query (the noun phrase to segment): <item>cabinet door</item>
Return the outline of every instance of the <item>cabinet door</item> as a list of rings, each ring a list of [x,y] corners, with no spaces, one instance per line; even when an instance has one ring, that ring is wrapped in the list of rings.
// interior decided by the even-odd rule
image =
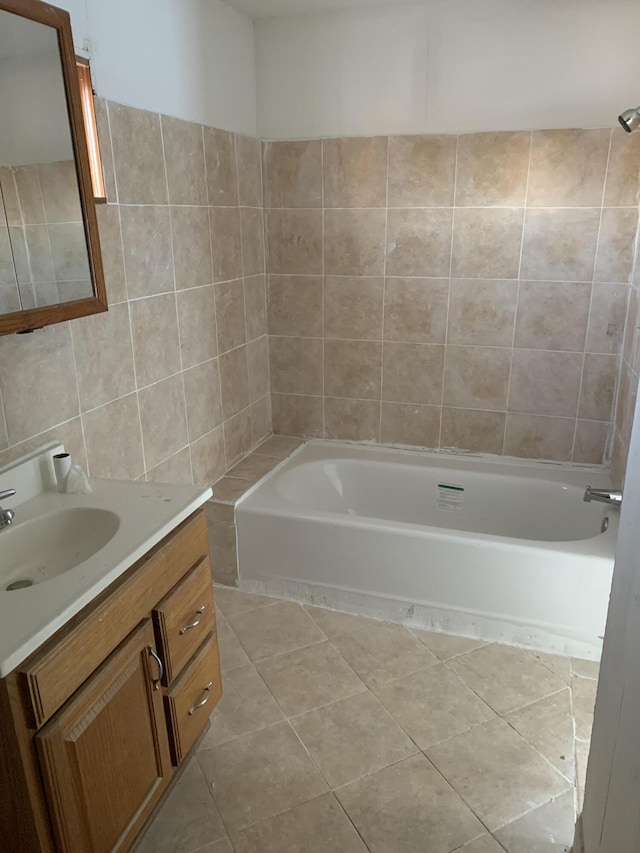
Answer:
[[[172,771],[161,691],[153,689],[156,683],[159,687],[157,664],[149,652],[155,648],[151,620],[146,620],[118,648],[36,737],[47,798],[59,849],[68,853],[102,853],[126,849],[167,785]]]

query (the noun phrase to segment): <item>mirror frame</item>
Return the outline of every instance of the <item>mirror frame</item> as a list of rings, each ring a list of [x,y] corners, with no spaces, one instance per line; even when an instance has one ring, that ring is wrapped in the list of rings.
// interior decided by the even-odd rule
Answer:
[[[93,297],[0,315],[0,335],[29,332],[53,324],[106,311],[108,307],[98,228],[96,208],[93,191],[86,134],[70,17],[68,12],[38,0],[0,0],[0,11],[6,11],[56,29],[67,103],[69,123],[78,180],[80,199],[92,282],[94,293]]]

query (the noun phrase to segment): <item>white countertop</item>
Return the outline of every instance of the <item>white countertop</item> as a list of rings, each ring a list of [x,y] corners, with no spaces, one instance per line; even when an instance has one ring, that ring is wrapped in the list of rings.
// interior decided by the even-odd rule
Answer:
[[[2,536],[9,530],[35,517],[74,507],[85,507],[110,510],[119,516],[120,526],[112,539],[90,558],[55,578],[28,588],[11,591],[0,590],[0,678],[7,675],[54,633],[210,498],[212,493],[210,488],[109,480],[91,480],[92,493],[85,495],[60,494],[50,488],[20,503],[17,497],[4,501],[4,507],[15,508],[16,516],[11,528],[0,530],[0,565],[2,560]],[[0,473],[0,489],[11,487],[16,479],[15,472],[5,470]]]

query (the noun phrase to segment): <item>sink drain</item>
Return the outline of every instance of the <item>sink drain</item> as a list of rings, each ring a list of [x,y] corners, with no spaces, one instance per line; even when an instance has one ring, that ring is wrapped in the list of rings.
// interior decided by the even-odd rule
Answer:
[[[6,588],[7,591],[12,591],[27,588],[33,586],[33,581],[29,579],[21,579],[13,582],[9,584]]]

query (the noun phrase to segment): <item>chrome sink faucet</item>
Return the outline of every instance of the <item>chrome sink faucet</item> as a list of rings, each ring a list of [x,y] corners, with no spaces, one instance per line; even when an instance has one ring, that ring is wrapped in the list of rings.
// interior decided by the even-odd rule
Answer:
[[[15,512],[11,509],[4,509],[0,506],[0,529],[3,529],[11,524],[15,516]],[[0,502],[15,495],[17,492],[13,489],[8,489],[6,490],[0,491]]]
[[[596,501],[601,502],[615,506],[620,507],[622,502],[623,494],[621,490],[599,489],[595,489],[590,486],[587,486],[583,499],[586,502]]]

